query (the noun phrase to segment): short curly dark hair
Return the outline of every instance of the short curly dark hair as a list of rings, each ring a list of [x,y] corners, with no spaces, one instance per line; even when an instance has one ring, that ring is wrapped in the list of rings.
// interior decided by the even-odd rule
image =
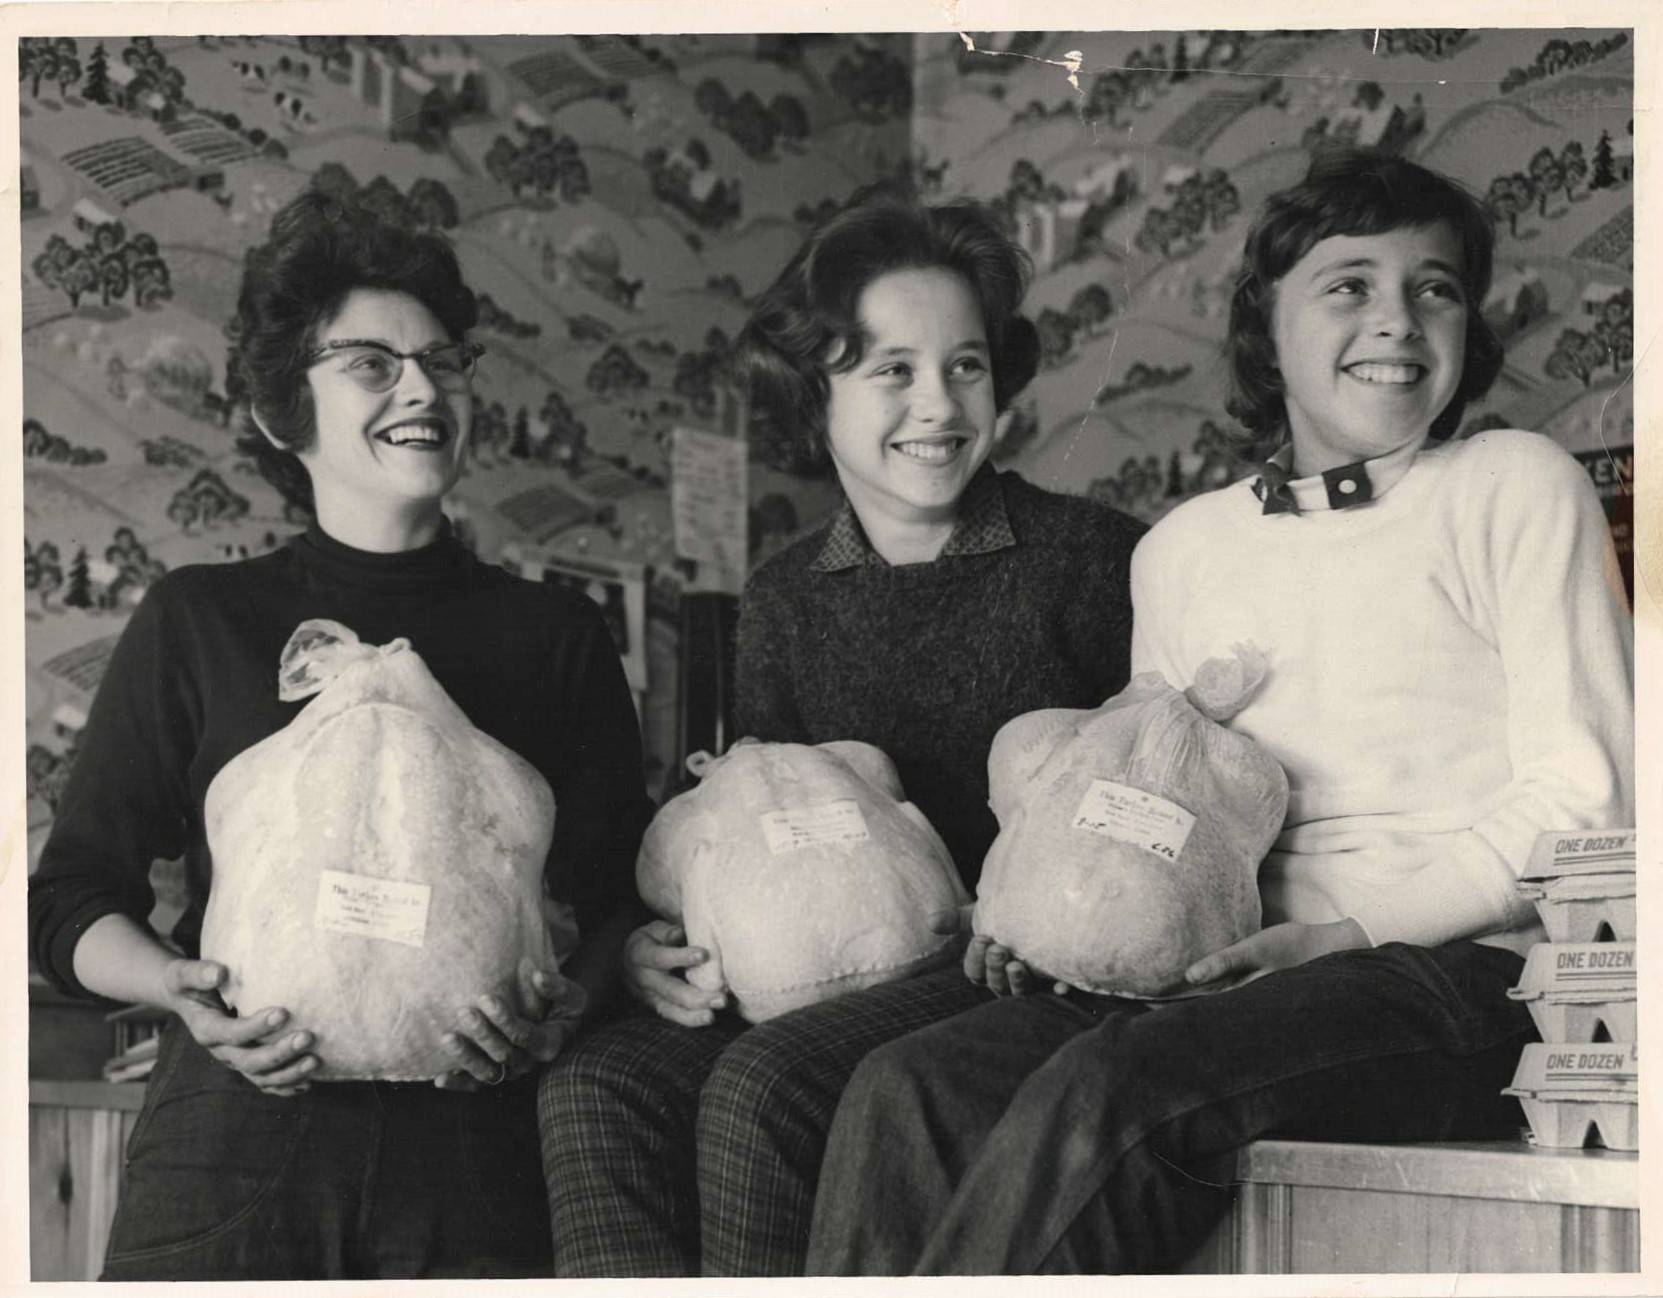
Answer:
[[[1431,425],[1431,437],[1446,438],[1457,428],[1466,405],[1487,392],[1501,368],[1504,346],[1481,312],[1493,275],[1494,224],[1486,207],[1456,181],[1405,159],[1368,150],[1328,149],[1317,152],[1304,180],[1269,197],[1248,234],[1232,300],[1225,348],[1232,388],[1225,408],[1247,431],[1231,435],[1232,447],[1244,461],[1263,461],[1276,451],[1288,435],[1288,418],[1272,330],[1277,282],[1321,240],[1335,236],[1357,236],[1446,223],[1462,247],[1460,276],[1467,307],[1464,370],[1453,398]]]
[[[829,474],[831,463],[825,437],[830,372],[844,373],[859,364],[867,340],[857,312],[861,295],[872,281],[892,271],[941,267],[961,275],[977,296],[987,334],[996,408],[1002,412],[1036,373],[1039,355],[1038,331],[1019,309],[1032,272],[1027,254],[1007,237],[985,205],[968,198],[928,207],[898,185],[880,185],[861,190],[814,230],[758,302],[735,344],[728,371],[750,393],[753,409],[768,434],[763,456],[780,469],[803,474]]]
[[[236,315],[227,331],[232,340],[227,379],[228,395],[240,406],[238,444],[289,503],[310,512],[314,507],[310,476],[295,452],[309,448],[316,434],[306,355],[353,289],[368,288],[405,292],[425,304],[455,341],[478,322],[477,302],[463,281],[455,252],[443,236],[394,224],[363,205],[309,187],[274,215],[268,241],[247,253]],[[253,412],[281,447],[262,434]]]

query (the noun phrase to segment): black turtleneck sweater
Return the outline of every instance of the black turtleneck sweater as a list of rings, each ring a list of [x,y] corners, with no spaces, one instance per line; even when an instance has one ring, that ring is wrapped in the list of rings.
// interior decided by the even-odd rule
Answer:
[[[547,871],[550,895],[573,903],[586,933],[632,899],[634,855],[652,807],[644,793],[638,723],[615,647],[596,607],[580,594],[520,579],[475,558],[448,533],[417,551],[379,555],[348,548],[314,527],[276,552],[244,562],[179,568],[153,586],[121,637],[95,699],[57,815],[29,889],[30,952],[39,968],[61,989],[85,994],[73,973],[72,951],[87,927],[105,914],[124,913],[143,924],[155,901],[148,877],[153,859],[184,856],[188,904],[172,936],[186,953],[195,956],[212,874],[202,815],[208,785],[226,762],[287,724],[306,703],[278,701],[278,656],[297,625],[310,617],[338,620],[371,645],[406,636],[442,687],[476,726],[527,760],[547,778],[556,798],[556,828]]]

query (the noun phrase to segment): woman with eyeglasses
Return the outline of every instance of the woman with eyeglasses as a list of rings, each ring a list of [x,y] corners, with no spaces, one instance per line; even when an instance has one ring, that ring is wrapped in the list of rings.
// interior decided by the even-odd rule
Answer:
[[[475,300],[443,238],[390,225],[365,210],[309,190],[275,217],[269,242],[249,255],[232,333],[231,372],[247,399],[244,447],[285,497],[313,513],[313,525],[278,551],[244,562],[176,568],[151,588],[113,652],[29,894],[31,955],[50,980],[68,992],[172,1010],[133,1136],[103,1278],[112,1280],[535,1275],[549,1272],[551,1245],[537,1135],[534,1071],[561,1051],[571,1023],[545,1017],[556,986],[544,970],[512,995],[486,996],[454,1026],[454,1071],[429,1083],[311,1082],[323,1046],[280,1005],[237,1016],[219,996],[226,968],[195,957],[213,875],[202,815],[207,786],[228,760],[285,726],[304,704],[278,700],[278,656],[303,620],[333,618],[373,645],[405,636],[470,722],[529,761],[548,781],[558,807],[545,891],[574,907],[582,940],[563,968],[598,1008],[610,997],[623,938],[633,922],[633,859],[650,808],[643,789],[637,722],[616,650],[596,606],[579,594],[521,580],[478,560],[454,535],[440,504],[461,473],[474,413]],[[188,900],[169,947],[150,931],[152,861],[183,856]]]

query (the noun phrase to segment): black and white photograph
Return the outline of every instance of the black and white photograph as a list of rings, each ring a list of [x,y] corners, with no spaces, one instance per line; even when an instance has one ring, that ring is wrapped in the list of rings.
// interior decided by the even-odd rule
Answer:
[[[0,382],[23,426],[12,584],[15,806],[1,868],[14,1198],[0,1233],[0,1291],[60,1281],[463,1281],[632,1279],[644,1293],[747,1277],[881,1294],[914,1275],[1111,1292],[1414,1293],[1436,1276],[1503,1294],[1654,1293],[1642,1255],[1641,945],[1663,776],[1651,753],[1663,549],[1646,480],[1653,241],[1645,236],[1660,25],[1648,7],[1596,2],[1558,21],[1474,0],[1427,11],[1473,26],[1371,27],[1363,10],[850,8],[850,13],[494,8],[28,5],[0,17],[18,71],[0,142],[15,188],[0,215]]]

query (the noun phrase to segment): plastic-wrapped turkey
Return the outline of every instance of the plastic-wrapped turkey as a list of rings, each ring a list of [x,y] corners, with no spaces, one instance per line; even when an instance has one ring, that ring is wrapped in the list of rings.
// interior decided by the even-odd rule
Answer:
[[[880,749],[847,740],[813,746],[740,741],[719,759],[700,754],[688,761],[701,783],[667,803],[648,827],[638,859],[636,883],[650,908],[685,927],[688,944],[708,949],[711,959],[689,971],[690,982],[709,989],[726,986],[740,1014],[754,1022],[869,985],[896,980],[953,957],[954,939],[930,932],[930,916],[968,900],[950,856],[936,832],[917,808],[906,801],[894,767]]]
[[[1158,997],[1181,989],[1184,970],[1194,961],[1257,931],[1262,921],[1256,871],[1284,823],[1288,792],[1287,778],[1276,760],[1253,740],[1220,724],[1245,704],[1264,676],[1263,658],[1249,646],[1238,646],[1235,658],[1208,660],[1189,689],[1180,693],[1157,674],[1143,674],[1096,710],[1041,710],[1015,718],[999,730],[989,754],[990,800],[1001,829],[983,865],[974,926],[1050,976],[1086,990]]]
[[[281,653],[278,696],[292,701],[316,694],[288,725],[227,762],[209,786],[204,813],[214,872],[201,943],[203,957],[228,966],[225,1001],[246,1014],[272,1005],[288,1008],[293,1026],[315,1033],[320,1079],[428,1079],[455,1066],[440,1041],[482,993],[509,999],[532,968],[556,968],[541,882],[556,813],[552,791],[532,765],[472,725],[404,639],[371,647],[340,623],[319,619],[301,623]]]

